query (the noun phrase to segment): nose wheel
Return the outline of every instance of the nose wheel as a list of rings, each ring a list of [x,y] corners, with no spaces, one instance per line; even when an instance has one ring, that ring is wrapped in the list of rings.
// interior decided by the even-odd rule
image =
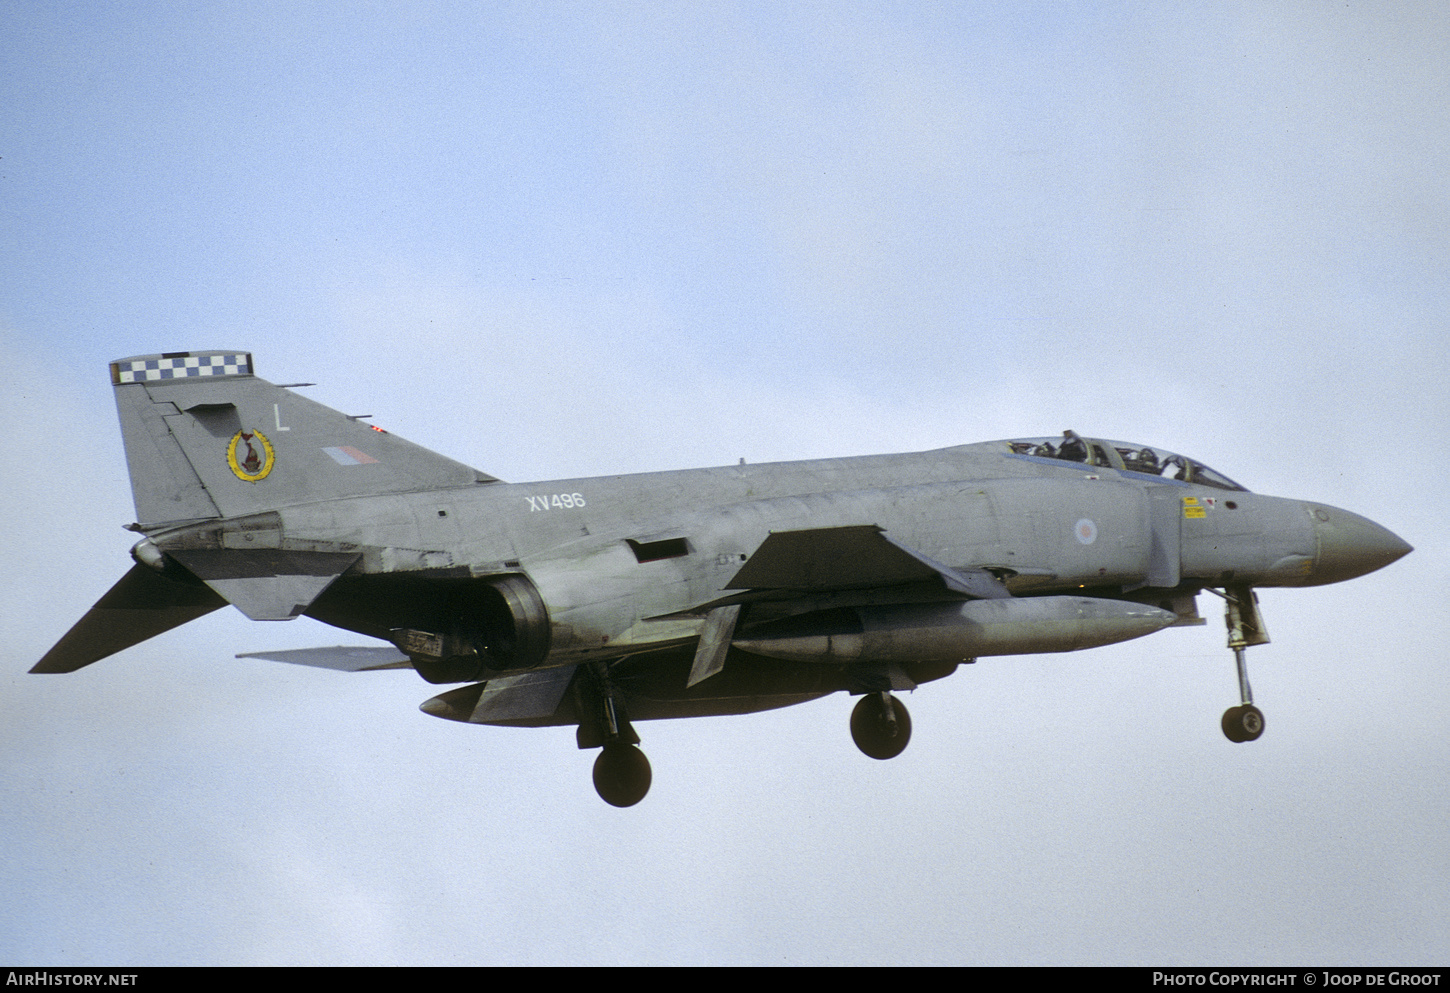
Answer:
[[[1223,714],[1221,725],[1224,734],[1231,742],[1240,743],[1257,740],[1264,730],[1264,719],[1262,713],[1252,703],[1230,708]]]
[[[853,710],[850,723],[852,736],[858,748],[869,757],[880,760],[894,758],[906,748],[911,736],[911,722],[906,707],[888,692],[877,692],[864,695]]]

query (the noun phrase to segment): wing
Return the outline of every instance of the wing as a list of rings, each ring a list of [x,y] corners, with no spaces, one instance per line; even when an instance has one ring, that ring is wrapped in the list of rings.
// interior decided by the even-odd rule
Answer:
[[[817,592],[880,588],[919,582],[935,582],[950,591],[971,599],[1005,598],[1011,595],[997,579],[985,570],[959,570],[943,565],[889,537],[878,525],[867,525],[812,529],[771,533],[725,588],[733,590]]]
[[[909,591],[922,598],[975,599],[1011,598],[1011,594],[993,574],[981,569],[953,569],[892,539],[877,524],[772,532],[724,588],[739,591],[687,611],[707,617],[687,683],[691,687],[722,669],[743,604],[808,597],[815,599],[828,598],[835,607],[871,602],[881,596],[913,599]]]

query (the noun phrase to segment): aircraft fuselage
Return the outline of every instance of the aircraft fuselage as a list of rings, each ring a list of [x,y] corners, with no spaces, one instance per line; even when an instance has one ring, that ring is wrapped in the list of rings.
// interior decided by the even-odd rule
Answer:
[[[501,483],[303,504],[222,524],[224,546],[246,547],[248,529],[280,547],[355,548],[361,556],[335,592],[321,597],[307,613],[377,638],[414,621],[371,605],[357,613],[339,601],[372,577],[441,579],[519,573],[535,584],[550,617],[550,665],[637,652],[698,637],[703,618],[677,614],[716,596],[770,533],[873,524],[936,562],[991,571],[1016,595],[1036,596],[1085,590],[1152,603],[1210,586],[1302,586],[1331,582],[1374,567],[1374,548],[1325,550],[1320,536],[1335,529],[1371,535],[1383,529],[1353,514],[1323,505],[1161,479],[1115,469],[1013,456],[999,443],[982,443],[913,454],[752,465],[518,484]],[[185,528],[150,538],[162,551],[185,539]]]

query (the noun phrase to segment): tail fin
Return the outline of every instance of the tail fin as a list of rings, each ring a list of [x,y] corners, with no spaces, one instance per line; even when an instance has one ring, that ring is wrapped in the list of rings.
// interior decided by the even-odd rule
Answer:
[[[254,376],[250,352],[200,351],[132,357],[110,364],[139,523],[147,525],[250,514],[295,504],[364,495],[448,488],[496,479]]]

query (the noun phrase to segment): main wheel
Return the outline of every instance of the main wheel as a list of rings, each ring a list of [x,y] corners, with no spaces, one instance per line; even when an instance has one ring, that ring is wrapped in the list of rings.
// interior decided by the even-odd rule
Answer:
[[[911,721],[905,705],[891,696],[882,694],[871,693],[862,697],[853,710],[850,725],[853,739],[860,750],[869,757],[880,760],[890,759],[898,755],[906,748],[911,736]],[[894,720],[888,719],[887,705]]]
[[[644,753],[632,745],[615,743],[605,745],[593,768],[593,781],[599,796],[608,803],[617,807],[628,807],[637,804],[648,792],[652,779],[651,767]]]
[[[1232,742],[1241,743],[1257,740],[1263,732],[1265,724],[1263,714],[1254,706],[1250,704],[1230,708],[1223,714],[1221,725],[1224,735]]]

